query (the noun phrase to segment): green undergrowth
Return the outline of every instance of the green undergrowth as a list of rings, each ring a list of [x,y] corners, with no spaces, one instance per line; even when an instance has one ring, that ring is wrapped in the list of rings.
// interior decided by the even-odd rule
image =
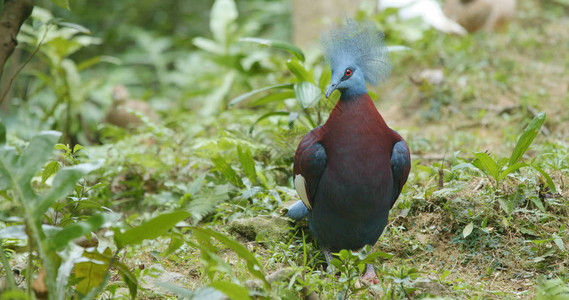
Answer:
[[[518,18],[506,32],[452,36],[417,27],[417,20],[397,21],[392,10],[379,14],[358,13],[359,18],[370,19],[387,33],[387,44],[410,48],[392,53],[394,69],[391,79],[370,91],[387,123],[405,138],[413,153],[410,177],[393,209],[385,232],[373,248],[336,253],[331,275],[305,221],[295,224],[283,218],[287,205],[299,200],[291,179],[294,154],[300,138],[312,128],[323,123],[339,95],[326,99],[323,95],[330,74],[316,49],[301,49],[286,42],[268,20],[286,10],[280,1],[253,1],[248,5],[228,0],[217,0],[209,14],[210,25],[189,41],[158,30],[117,28],[133,46],[109,56],[84,57],[97,52],[97,42],[85,28],[57,20],[40,8],[23,32],[23,43],[31,53],[45,28],[51,32],[32,64],[20,84],[33,91],[9,103],[15,113],[2,115],[0,132],[0,251],[4,253],[0,262],[0,298],[152,299],[170,297],[197,299],[297,299],[317,296],[321,299],[407,299],[423,298],[454,299],[567,299],[569,295],[569,188],[569,149],[567,76],[564,72],[569,56],[555,45],[568,43],[567,20],[555,3],[520,2]],[[113,85],[122,83],[158,111],[159,121],[143,117],[141,126],[130,130],[103,123]],[[366,263],[373,263],[380,282],[371,286],[358,280]],[[424,69],[440,69],[445,78],[436,84],[417,77]],[[108,29],[109,39],[118,33]]]

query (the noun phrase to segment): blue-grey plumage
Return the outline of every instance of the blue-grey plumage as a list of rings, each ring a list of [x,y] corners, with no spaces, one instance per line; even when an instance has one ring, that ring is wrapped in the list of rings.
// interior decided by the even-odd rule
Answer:
[[[334,30],[331,33],[324,37],[322,42],[325,52],[325,58],[332,68],[332,76],[330,86],[326,93],[326,98],[336,89],[340,90],[344,96],[349,96],[343,92],[355,95],[363,93],[367,93],[365,85],[366,82],[373,85],[389,76],[392,67],[390,62],[389,53],[384,44],[384,34],[376,29],[375,25],[369,22],[359,23],[348,19],[345,25]],[[355,80],[346,81],[346,75],[345,70],[350,69]]]
[[[375,84],[388,75],[391,69],[388,52],[383,44],[383,35],[370,23],[361,24],[348,20],[346,25],[335,30],[324,38],[325,51],[332,70],[331,83],[326,93],[327,97],[336,89],[341,92],[341,97],[325,124],[309,132],[300,142],[294,160],[294,183],[302,202],[294,204],[289,211],[289,216],[296,220],[307,214],[310,230],[324,252],[327,262],[331,259],[330,250],[350,249],[355,250],[367,245],[375,244],[387,224],[389,212],[407,179],[410,168],[410,155],[407,145],[401,136],[387,126],[367,93],[366,83]],[[375,278],[372,266],[367,266],[364,277]]]

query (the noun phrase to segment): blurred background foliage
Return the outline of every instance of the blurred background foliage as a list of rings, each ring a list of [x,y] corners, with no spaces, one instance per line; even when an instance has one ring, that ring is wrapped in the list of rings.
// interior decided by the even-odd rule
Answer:
[[[292,2],[280,0],[102,1],[70,0],[70,11],[53,4],[66,1],[37,0],[35,10],[18,35],[19,47],[6,67],[1,86],[6,95],[0,107],[0,116],[8,134],[0,128],[1,160],[0,189],[0,238],[12,265],[20,269],[28,285],[47,261],[52,276],[56,271],[71,274],[68,282],[51,282],[62,295],[137,295],[149,298],[174,294],[188,298],[220,294],[266,297],[299,297],[319,289],[322,299],[340,295],[378,296],[386,298],[434,296],[512,297],[566,293],[569,206],[566,184],[569,174],[567,69],[569,53],[558,46],[568,44],[566,1],[520,1],[516,21],[504,32],[454,36],[435,31],[416,18],[403,21],[395,8],[379,12],[360,8],[355,19],[370,20],[386,33],[386,43],[392,47],[393,75],[383,85],[368,88],[387,122],[407,139],[414,157],[410,178],[393,210],[391,224],[376,247],[395,254],[378,269],[383,275],[380,291],[363,292],[353,286],[366,253],[341,253],[340,269],[346,270],[341,282],[321,270],[323,259],[301,225],[292,230],[287,222],[277,231],[293,236],[279,240],[261,235],[245,238],[236,234],[239,243],[205,226],[228,235],[237,221],[267,215],[278,223],[285,202],[297,200],[291,178],[293,156],[299,139],[312,128],[323,123],[340,95],[322,96],[330,77],[316,42],[312,45],[293,45]],[[143,284],[155,275],[152,267],[183,274],[187,280],[157,289]],[[70,241],[94,233],[100,241],[94,252],[78,252]],[[38,216],[18,191],[23,190],[51,206]],[[285,269],[290,272],[286,278],[265,283],[265,275]],[[73,266],[81,258],[89,268],[103,260],[106,267],[85,275],[85,265]],[[35,256],[31,250],[55,235],[60,238]],[[48,198],[63,180],[68,194]],[[25,65],[9,90],[6,86],[21,65]],[[43,158],[23,169],[23,161],[36,156]],[[116,261],[111,278],[105,278],[106,268]],[[19,183],[5,179],[25,172]],[[41,256],[54,248],[66,254]],[[37,233],[24,232],[23,225],[35,227]],[[77,292],[75,283],[89,277],[91,284],[81,283]],[[135,120],[125,127],[115,120]],[[46,133],[42,130],[57,130],[63,134]],[[529,123],[532,134],[523,133]],[[470,279],[464,274],[481,274]]]

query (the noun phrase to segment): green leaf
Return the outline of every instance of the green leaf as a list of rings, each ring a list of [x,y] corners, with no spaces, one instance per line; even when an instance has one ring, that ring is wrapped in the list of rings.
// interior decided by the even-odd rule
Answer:
[[[122,61],[119,59],[115,57],[111,56],[102,55],[100,56],[96,56],[88,59],[77,64],[77,70],[80,71],[84,70],[90,67],[98,64],[102,62],[104,62],[116,65],[122,65]]]
[[[299,82],[306,81],[314,83],[314,81],[312,77],[306,69],[299,61],[298,59],[294,58],[287,60],[286,64],[288,68],[297,78]]]
[[[212,40],[201,37],[197,37],[192,40],[192,41],[195,46],[207,52],[208,52],[219,55],[223,55],[224,53],[224,48],[220,45],[214,41]]]
[[[70,10],[69,0],[52,0],[53,3],[58,6],[65,9]]]
[[[315,105],[320,100],[321,96],[321,91],[318,86],[312,83],[307,81],[303,81],[302,83],[296,84],[294,88],[297,99],[300,105],[304,109],[309,108]]]
[[[556,188],[554,183],[549,175],[540,167],[534,164],[532,164],[531,167],[533,168],[541,174],[545,179],[551,192],[556,193]]]
[[[55,177],[50,192],[43,198],[38,200],[38,204],[34,209],[34,215],[38,220],[42,218],[43,215],[55,201],[59,200],[69,195],[74,188],[78,180],[92,171],[97,169],[101,166],[102,162],[99,162],[95,164],[89,163],[81,164],[69,167],[65,167],[60,170]]]
[[[261,88],[247,93],[239,96],[235,98],[229,102],[228,106],[231,107],[248,98],[259,93],[263,92],[268,90],[282,88],[291,89],[295,86],[292,84],[289,83],[285,84],[281,84],[273,85]]]
[[[50,245],[53,250],[57,251],[67,246],[69,242],[75,239],[88,234],[100,228],[105,224],[114,222],[118,220],[118,215],[114,214],[99,214],[90,217],[87,219],[68,226],[64,228],[55,234],[49,241]]]
[[[211,158],[211,159],[215,166],[218,171],[222,173],[227,180],[232,184],[238,187],[243,187],[244,185],[241,179],[237,174],[233,168],[228,164],[226,160],[221,157],[222,156],[217,155],[217,156]]]
[[[54,299],[64,299],[65,295],[68,285],[69,281],[69,277],[76,264],[77,263],[82,260],[82,254],[84,253],[84,249],[81,247],[76,245],[72,245],[69,247],[67,247],[57,252],[58,255],[61,260],[61,263],[57,271],[56,284],[56,289],[54,292]]]
[[[472,162],[472,166],[473,165],[488,175],[492,177],[493,177],[496,181],[499,176],[499,171],[497,163],[487,154],[483,152],[477,152],[472,154],[477,158]]]
[[[256,124],[257,124],[263,120],[272,116],[290,116],[291,113],[290,112],[282,111],[278,111],[274,112],[270,112],[263,115],[256,120],[253,125],[251,125],[249,132],[252,133]]]
[[[75,287],[76,291],[86,296],[91,290],[99,286],[104,280],[108,270],[110,260],[109,258],[112,254],[110,248],[107,248],[104,253],[105,258],[101,260],[101,255],[96,251],[91,252],[85,251],[82,255],[89,260],[77,264],[75,268],[75,276],[79,281]]]
[[[298,59],[303,62],[305,61],[305,57],[301,49],[289,43],[284,42],[252,37],[246,37],[238,39],[241,42],[249,42],[278,49],[284,50],[295,56]]]
[[[35,174],[43,165],[52,154],[51,150],[61,136],[61,133],[56,131],[44,131],[34,136],[26,148],[24,153],[19,160],[19,168],[13,171],[19,173],[20,183],[29,183],[32,178]]]
[[[250,105],[251,107],[259,106],[274,102],[281,101],[287,99],[294,99],[295,97],[295,92],[293,91],[282,91],[284,92],[275,93],[271,93],[256,100],[251,102]]]
[[[214,281],[208,285],[224,293],[228,297],[233,300],[246,300],[251,299],[249,295],[249,290],[246,288],[234,283],[227,281]]]
[[[472,223],[474,222],[470,222],[463,230],[463,237],[465,238],[467,237],[472,233],[474,224]]]
[[[210,29],[213,35],[214,39],[220,43],[225,47],[229,38],[230,25],[236,21],[238,17],[238,13],[236,3],[232,0],[216,0],[213,5],[211,9],[210,18]]]
[[[45,183],[48,178],[54,174],[56,174],[60,167],[60,163],[57,161],[51,161],[45,166],[42,172],[42,184]]]
[[[521,162],[517,163],[513,164],[515,165],[509,165],[505,170],[501,171],[499,176],[497,179],[497,181],[501,181],[502,180],[509,174],[523,167],[529,166],[528,165],[528,164]]]
[[[252,154],[249,148],[244,149],[240,146],[242,145],[237,145],[237,151],[240,163],[246,176],[248,177],[250,181],[254,183],[255,182],[257,177],[255,167],[255,162],[253,158]]]
[[[118,228],[114,228],[114,238],[118,248],[122,248],[127,245],[132,245],[141,243],[144,239],[155,239],[164,234],[179,222],[191,216],[190,212],[182,211],[175,211],[177,212],[165,213],[160,215],[140,225],[127,230],[122,234]]]
[[[258,261],[254,254],[247,250],[243,245],[236,241],[226,236],[211,229],[207,228],[200,228],[194,227],[192,231],[213,237],[226,246],[232,250],[240,257],[245,260],[249,271],[252,275],[263,281],[266,287],[270,287],[270,283],[267,281],[263,272],[263,268],[262,264]]]
[[[523,132],[519,138],[515,147],[513,151],[508,164],[512,165],[519,161],[530,146],[534,139],[537,135],[541,127],[545,120],[546,116],[545,112],[541,112],[536,116],[534,118],[526,128]]]

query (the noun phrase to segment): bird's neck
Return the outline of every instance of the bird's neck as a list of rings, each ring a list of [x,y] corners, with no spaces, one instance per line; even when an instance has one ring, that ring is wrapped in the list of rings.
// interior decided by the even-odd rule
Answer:
[[[363,95],[367,95],[368,94],[365,85],[361,86],[355,86],[341,91],[341,100],[356,99],[357,99]]]

